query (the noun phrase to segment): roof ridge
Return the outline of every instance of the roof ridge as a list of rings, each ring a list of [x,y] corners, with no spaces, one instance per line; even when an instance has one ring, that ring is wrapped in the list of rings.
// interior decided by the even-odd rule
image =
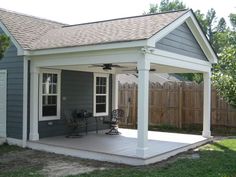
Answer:
[[[155,13],[147,14],[132,16],[117,18],[105,20],[96,21],[83,23],[70,25],[65,25],[61,27],[63,28],[78,26],[83,25],[94,24],[104,22],[106,22],[120,20],[134,18],[149,16],[151,16],[163,14],[177,12],[188,11],[191,9],[184,9],[180,10],[168,11]]]
[[[31,18],[38,19],[36,20],[41,20],[47,22],[55,23],[61,25],[67,25],[67,24],[60,22],[52,20],[47,19],[39,17],[38,17],[31,15],[19,12],[17,12],[13,10],[3,9],[5,8],[0,8],[0,11],[5,11],[3,12],[11,13],[19,15],[24,16]]]

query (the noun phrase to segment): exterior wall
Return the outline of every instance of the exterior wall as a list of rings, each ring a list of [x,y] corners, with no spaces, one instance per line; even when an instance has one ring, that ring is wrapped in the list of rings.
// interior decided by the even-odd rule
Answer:
[[[68,129],[66,126],[66,122],[63,118],[63,113],[72,111],[75,109],[79,110],[84,109],[91,113],[93,113],[93,73],[86,72],[72,71],[67,71],[63,70],[61,74],[61,115],[62,115],[60,120],[46,121],[40,121],[39,124],[39,134],[40,138],[45,137],[53,136],[64,135],[67,133]],[[95,118],[92,118],[88,120],[88,131],[92,131],[96,130]],[[102,121],[98,119],[98,128],[100,129],[104,129],[109,128],[108,125],[103,125]],[[111,88],[111,84],[110,86],[110,106],[111,104],[111,92],[112,94]],[[80,131],[84,131],[84,127],[83,130]],[[111,79],[110,82],[111,83]]]
[[[23,57],[21,56],[17,56],[17,51],[16,47],[12,43],[10,47],[6,52],[4,57],[0,62],[0,69],[6,69],[7,71],[7,137],[19,139],[23,138],[22,137],[22,133],[23,111]],[[0,34],[4,33],[0,27]]]
[[[156,43],[156,48],[183,55],[190,57],[196,58],[198,59],[207,61],[207,57],[206,57],[198,43],[192,33],[188,27],[186,23],[183,24],[174,30],[165,37]]]

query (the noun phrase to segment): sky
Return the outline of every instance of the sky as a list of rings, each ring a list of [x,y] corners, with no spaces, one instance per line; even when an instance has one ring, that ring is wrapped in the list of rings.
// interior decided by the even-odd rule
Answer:
[[[0,8],[11,10],[39,17],[57,21],[69,24],[76,24],[89,22],[110,19],[131,16],[140,15],[149,10],[149,4],[154,3],[159,3],[161,0],[0,0]],[[230,13],[236,13],[236,0],[182,0],[186,5],[194,10],[200,9],[204,13],[206,13],[208,9],[213,8],[215,9],[218,17],[223,17],[227,18]]]

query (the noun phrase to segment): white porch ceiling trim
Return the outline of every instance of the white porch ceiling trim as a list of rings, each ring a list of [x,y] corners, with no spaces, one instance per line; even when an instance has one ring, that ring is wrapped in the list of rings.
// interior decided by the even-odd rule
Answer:
[[[64,54],[39,56],[31,57],[31,59],[33,62],[35,67],[45,67],[58,66],[79,65],[103,64],[108,63],[123,63],[136,62],[142,59],[144,59],[144,54],[142,53],[140,48],[135,48],[137,49],[133,49],[113,50],[104,51],[90,52],[83,52],[75,54]]]
[[[177,54],[161,50],[157,49],[153,49],[151,52],[147,52],[145,58],[151,62],[149,63],[164,65],[168,66],[181,68],[194,71],[194,72],[198,71],[199,72],[210,72],[211,68],[211,64],[209,62],[193,58]]]

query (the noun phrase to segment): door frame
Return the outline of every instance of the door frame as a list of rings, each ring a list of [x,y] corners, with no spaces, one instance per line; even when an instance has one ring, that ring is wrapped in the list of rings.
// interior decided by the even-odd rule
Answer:
[[[3,97],[5,104],[4,109],[3,107],[3,112],[6,112],[4,113],[0,113],[1,114],[1,118],[3,118],[3,127],[4,127],[3,129],[1,128],[3,130],[0,130],[0,137],[5,138],[6,138],[7,130],[6,130],[7,114],[7,70],[1,70],[0,68],[0,76],[2,73],[5,77],[5,88],[3,92],[3,94],[6,96],[3,96]],[[4,125],[5,123],[5,128]],[[5,91],[5,95],[4,93]]]

